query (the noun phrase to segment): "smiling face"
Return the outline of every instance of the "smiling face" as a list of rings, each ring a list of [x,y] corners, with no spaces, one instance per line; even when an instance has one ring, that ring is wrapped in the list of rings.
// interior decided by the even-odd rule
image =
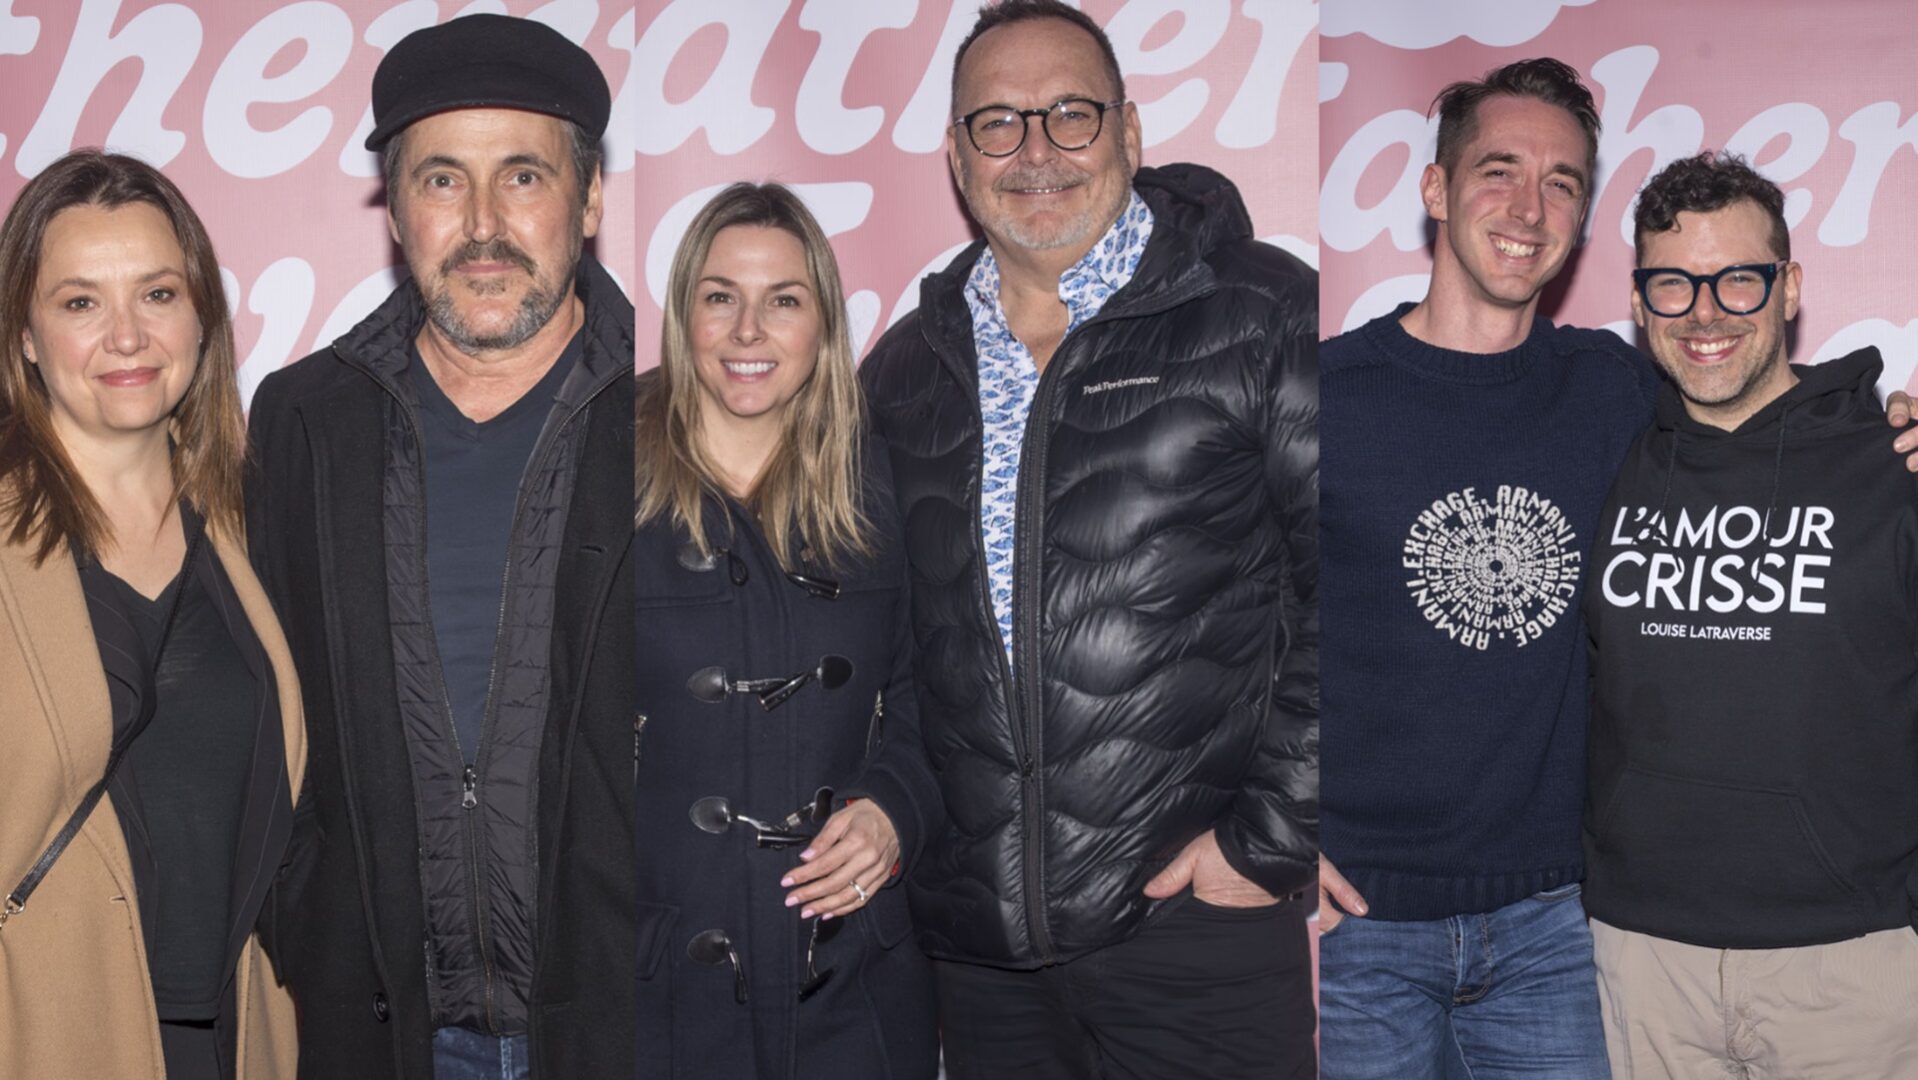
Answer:
[[[1129,200],[1131,179],[1140,161],[1140,133],[1136,107],[1126,104],[1106,112],[1100,134],[1087,148],[1061,151],[1046,137],[1038,118],[1031,118],[1024,145],[1010,156],[995,158],[979,154],[961,126],[947,128],[949,164],[973,217],[997,250],[1058,251],[1077,261],[1118,217]],[[1082,29],[1061,19],[1043,18],[997,26],[980,36],[966,53],[955,85],[954,118],[989,105],[1008,105],[1018,109],[1045,108],[1070,97],[1106,103],[1117,98],[1097,43]]]
[[[544,328],[567,299],[584,238],[597,234],[601,213],[600,184],[595,177],[582,206],[565,122],[545,115],[510,109],[463,109],[427,117],[406,128],[389,226],[426,301],[432,326],[462,352],[471,355],[517,348]]]
[[[1744,316],[1721,311],[1709,287],[1700,286],[1691,312],[1669,319],[1648,311],[1635,288],[1632,295],[1633,318],[1646,332],[1653,356],[1684,397],[1687,410],[1694,419],[1731,431],[1795,383],[1785,352],[1786,323],[1797,314],[1802,273],[1797,263],[1788,263],[1779,273],[1765,306]],[[1643,235],[1640,266],[1677,268],[1703,276],[1730,266],[1769,263],[1782,257],[1771,245],[1772,221],[1757,203],[1746,198],[1710,212],[1677,212],[1674,229]]]
[[[1534,305],[1541,290],[1558,274],[1576,241],[1586,207],[1590,176],[1585,135],[1574,117],[1563,108],[1532,98],[1499,95],[1478,103],[1476,132],[1449,171],[1436,163],[1425,168],[1420,187],[1428,213],[1440,224],[1433,269],[1434,291],[1450,290],[1461,302],[1516,309]]]
[[[720,230],[714,237],[693,288],[688,321],[694,364],[702,395],[701,412],[708,433],[744,425],[778,427],[789,404],[813,375],[821,343],[823,320],[801,240],[783,229],[756,225],[733,225]]]
[[[186,393],[198,365],[202,327],[187,292],[186,257],[165,215],[152,205],[135,201],[113,209],[91,204],[68,207],[47,222],[23,344],[47,387],[54,427],[64,441],[107,439],[126,434],[164,435],[166,423]]]

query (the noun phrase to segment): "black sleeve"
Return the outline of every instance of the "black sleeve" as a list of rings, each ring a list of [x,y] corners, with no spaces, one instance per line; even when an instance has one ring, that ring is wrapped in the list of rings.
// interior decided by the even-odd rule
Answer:
[[[1316,873],[1318,849],[1318,722],[1319,714],[1317,574],[1318,558],[1318,387],[1315,276],[1307,273],[1309,287],[1286,291],[1275,301],[1283,310],[1269,336],[1272,359],[1266,373],[1265,479],[1267,495],[1284,541],[1278,650],[1264,738],[1229,813],[1215,829],[1222,853],[1236,871],[1277,896],[1308,887]]]
[[[926,755],[913,674],[915,641],[912,629],[909,566],[902,552],[898,560],[898,589],[891,639],[894,643],[892,669],[884,694],[879,746],[859,779],[843,795],[871,799],[887,812],[899,837],[901,861],[908,870],[917,864],[927,839],[943,827],[944,811],[938,784]],[[882,444],[869,447],[867,487],[889,522],[896,522],[888,455]],[[874,530],[881,543],[903,544],[902,530],[896,526]]]
[[[265,592],[285,625],[286,594],[284,508],[277,499],[278,488],[267,468],[269,461],[278,467],[283,479],[290,449],[279,441],[289,427],[283,421],[285,406],[282,378],[277,374],[268,376],[256,390],[248,417],[248,449],[243,477],[248,556]],[[299,894],[317,859],[320,839],[310,770],[296,799],[291,834],[256,924],[262,945],[282,982],[289,982],[287,944],[295,932],[291,899]]]

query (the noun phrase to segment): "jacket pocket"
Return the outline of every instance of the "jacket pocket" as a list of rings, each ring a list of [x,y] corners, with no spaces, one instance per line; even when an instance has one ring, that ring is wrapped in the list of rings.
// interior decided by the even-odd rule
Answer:
[[[640,902],[637,906],[636,960],[638,979],[651,979],[670,944],[673,930],[677,922],[678,906]]]
[[[716,604],[730,600],[740,587],[733,583],[728,556],[723,551],[713,556],[711,567],[696,571],[676,562],[652,568],[655,572],[641,576],[641,584],[636,593],[636,606],[641,609],[684,607]]]
[[[1768,921],[1793,918],[1793,913],[1817,914],[1824,923],[1833,905],[1857,905],[1865,897],[1840,871],[1814,826],[1800,795],[1793,790],[1751,787],[1627,767],[1622,774],[1594,834],[1593,881],[1603,881],[1606,902],[1629,903],[1635,910],[1686,911],[1691,922],[1707,925],[1716,921],[1728,926],[1749,923],[1753,911],[1766,911]]]

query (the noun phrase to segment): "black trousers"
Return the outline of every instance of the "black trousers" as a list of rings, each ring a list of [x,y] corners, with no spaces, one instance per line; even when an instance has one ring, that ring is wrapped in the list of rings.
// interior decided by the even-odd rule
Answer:
[[[950,961],[936,964],[941,1029],[948,1080],[1313,1080],[1317,1077],[1312,969],[1303,898],[1255,909],[1218,908],[1187,897],[1131,939],[1063,964],[1032,971],[1014,971]]]

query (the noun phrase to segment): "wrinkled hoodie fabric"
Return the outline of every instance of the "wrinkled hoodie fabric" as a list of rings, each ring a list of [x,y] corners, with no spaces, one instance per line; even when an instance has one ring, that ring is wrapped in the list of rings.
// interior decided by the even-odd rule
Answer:
[[[1635,443],[1609,500],[1585,603],[1597,653],[1585,829],[1588,913],[1621,929],[1712,948],[1781,948],[1827,943],[1913,924],[1918,892],[1918,493],[1918,481],[1888,447],[1888,429],[1873,389],[1883,365],[1875,348],[1820,365],[1794,367],[1799,383],[1732,432],[1693,421],[1670,386],[1662,392],[1656,423]]]

